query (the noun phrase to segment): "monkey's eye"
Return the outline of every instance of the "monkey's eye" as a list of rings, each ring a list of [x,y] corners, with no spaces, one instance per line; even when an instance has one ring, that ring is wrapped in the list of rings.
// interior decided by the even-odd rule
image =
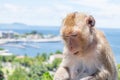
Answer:
[[[64,37],[70,37],[66,35],[65,35]]]
[[[68,37],[70,36],[64,35],[61,36],[64,37]]]

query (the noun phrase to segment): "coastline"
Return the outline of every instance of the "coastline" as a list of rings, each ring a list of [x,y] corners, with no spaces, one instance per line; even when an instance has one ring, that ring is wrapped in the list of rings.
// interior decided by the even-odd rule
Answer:
[[[29,39],[25,38],[17,39],[0,39],[0,45],[3,45],[10,42],[11,43],[17,42],[15,43],[20,42],[37,42],[35,43],[40,42],[60,42],[61,40],[61,38],[59,37],[53,37],[55,38],[50,38],[46,39],[48,38],[42,39]]]

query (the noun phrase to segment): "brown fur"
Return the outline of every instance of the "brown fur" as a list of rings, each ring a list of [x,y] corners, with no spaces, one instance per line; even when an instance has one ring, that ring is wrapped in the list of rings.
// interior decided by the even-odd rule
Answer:
[[[67,17],[64,21],[64,25],[70,27],[74,26],[75,24],[75,19],[74,21],[75,17],[75,13],[70,13],[72,14],[67,15]]]
[[[112,51],[110,46],[103,33],[99,30],[98,30],[94,27],[95,21],[93,17],[85,14],[83,13],[71,13],[64,19],[62,28],[61,29],[61,33],[64,43],[65,44],[63,53],[64,57],[59,69],[57,71],[54,77],[54,80],[117,80],[117,74],[116,67]]]

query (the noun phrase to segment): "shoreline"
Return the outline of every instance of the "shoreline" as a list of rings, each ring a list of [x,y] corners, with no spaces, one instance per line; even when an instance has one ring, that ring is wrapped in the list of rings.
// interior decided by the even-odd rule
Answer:
[[[11,43],[24,42],[36,42],[36,43],[40,42],[44,43],[42,42],[61,42],[61,38],[59,37],[54,37],[56,38],[43,39],[28,39],[24,38],[18,39],[0,39],[0,45],[3,45],[7,43]]]

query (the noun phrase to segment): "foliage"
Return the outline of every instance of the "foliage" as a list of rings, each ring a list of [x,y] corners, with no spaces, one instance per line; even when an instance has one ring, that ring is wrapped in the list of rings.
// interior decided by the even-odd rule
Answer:
[[[25,33],[24,36],[27,37],[27,35],[36,35],[36,34],[40,36],[42,37],[40,38],[44,38],[43,34],[41,33],[39,33],[35,30],[32,31],[28,33]]]
[[[43,74],[41,80],[53,80],[53,79],[49,72],[47,72]]]
[[[47,59],[47,54],[46,53],[42,53],[41,56],[42,58],[43,56],[45,62]]]
[[[26,36],[27,35],[23,34],[19,36],[22,38],[26,38]]]
[[[10,62],[14,61],[15,56],[13,55],[11,56],[0,56],[0,61],[3,62]]]
[[[38,32],[34,30],[29,34],[37,34]]]
[[[30,79],[31,80],[41,80],[41,76],[46,72],[48,71],[46,66],[42,64],[43,65],[41,65],[35,64],[37,65],[33,65],[32,68],[31,66],[28,74],[28,76]]]
[[[52,64],[54,68],[57,68],[61,62],[62,60],[58,58],[54,60]]]
[[[24,33],[27,35],[29,35],[33,34],[34,35],[39,33],[35,30],[32,31],[28,33]],[[41,35],[42,35],[42,34],[41,33]]]
[[[26,67],[31,67],[29,66],[33,65],[34,61],[34,59],[30,57],[25,56],[24,58],[20,59],[21,58],[17,58],[16,57],[15,62],[17,62]]]
[[[1,48],[0,47],[0,51],[5,49]]]
[[[49,52],[49,56],[53,55],[52,51],[50,54]]]
[[[14,62],[18,62],[19,63],[23,66],[28,67],[30,67],[35,64],[40,64],[45,61],[47,60],[47,55],[48,54],[44,53],[40,55],[39,52],[36,57],[28,57],[26,54],[24,58],[16,58],[15,57]]]
[[[0,68],[0,80],[6,80],[4,78],[4,74]]]
[[[40,61],[38,62],[43,62],[47,60],[47,54],[46,53],[42,53],[40,56],[39,52],[35,58],[35,60]]]
[[[21,68],[16,68],[12,75],[10,75],[8,76],[8,80],[27,80],[27,74],[25,70]]]
[[[52,70],[57,69],[62,60],[63,59],[56,58],[58,59],[56,59],[51,63],[53,64],[48,64],[46,65],[49,71],[54,71]]]
[[[118,64],[118,80],[120,80],[120,64]]]
[[[58,50],[54,53],[58,54],[62,54],[62,52]]]
[[[21,36],[17,34],[16,34],[13,36],[17,39]]]
[[[15,67],[15,71],[14,68],[12,72],[11,73],[13,74],[9,75],[11,74],[6,74],[8,76],[8,80],[53,80],[53,79],[49,72],[52,71],[53,71],[58,68],[60,63],[61,63],[62,59],[57,58],[57,59],[54,60],[51,64],[46,62],[48,58],[50,55],[49,56],[45,53],[40,54],[38,53],[36,57],[28,57],[26,54],[24,58],[16,58],[16,56],[0,56],[0,64],[3,62],[11,62],[20,63],[20,66]],[[0,65],[0,80],[5,80],[4,77],[4,73],[1,71],[1,67],[2,69],[3,67],[4,66]],[[118,80],[120,80],[120,64],[118,64]],[[62,52],[61,53],[59,50],[55,52],[57,53],[55,54],[61,54]],[[8,73],[10,73],[9,70]]]
[[[0,60],[0,70],[3,68],[2,63]]]

